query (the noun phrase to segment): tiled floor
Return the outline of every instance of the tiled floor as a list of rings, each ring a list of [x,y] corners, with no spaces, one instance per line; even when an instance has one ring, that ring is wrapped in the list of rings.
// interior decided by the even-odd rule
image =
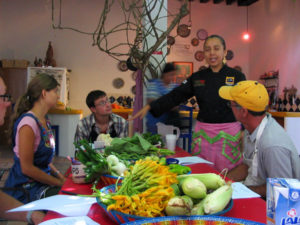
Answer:
[[[0,168],[10,168],[13,164],[13,154],[12,149],[6,146],[0,146]],[[61,157],[55,156],[53,160],[53,163],[58,170],[59,170],[64,174],[70,166],[70,164],[69,160],[65,157]],[[5,221],[0,221],[0,225],[24,225],[28,224],[26,222],[22,222],[10,221],[9,222]],[[8,173],[5,173],[2,178],[0,182],[0,187],[4,186],[5,180],[7,179]]]

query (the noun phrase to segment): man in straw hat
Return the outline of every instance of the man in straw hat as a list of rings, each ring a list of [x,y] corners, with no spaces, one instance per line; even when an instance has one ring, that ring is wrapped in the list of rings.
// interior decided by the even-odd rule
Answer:
[[[247,80],[239,82],[234,86],[222,86],[219,90],[219,95],[224,99],[229,100],[228,105],[232,108],[235,118],[242,123],[245,128],[243,140],[243,163],[238,166],[229,172],[228,177],[235,181],[244,181],[244,184],[257,193],[264,197],[266,196],[266,178],[280,177],[287,178],[295,178],[300,179],[300,161],[297,150],[292,141],[286,132],[266,110],[269,102],[268,92],[264,86],[256,81]]]

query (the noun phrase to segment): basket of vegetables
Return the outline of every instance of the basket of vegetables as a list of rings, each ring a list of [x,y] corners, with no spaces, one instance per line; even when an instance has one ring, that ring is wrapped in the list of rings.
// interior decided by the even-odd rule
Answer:
[[[171,216],[173,217],[165,217],[157,218],[145,219],[134,222],[125,223],[124,225],[156,225],[160,224],[167,225],[178,225],[176,224],[185,225],[215,225],[213,224],[222,225],[263,225],[263,223],[260,223],[252,221],[242,219],[226,217],[216,216],[209,216],[211,217],[203,216],[188,216],[190,217],[182,216],[175,216],[177,217]]]
[[[148,218],[170,216],[211,215],[221,215],[229,211],[233,207],[233,202],[231,198],[232,194],[232,189],[231,184],[226,184],[223,178],[218,175],[212,173],[204,174],[177,175],[169,170],[168,166],[164,165],[152,160],[138,160],[129,170],[125,175],[124,179],[119,186],[113,185],[105,187],[100,190],[94,189],[98,204],[102,207],[112,220],[118,224]]]

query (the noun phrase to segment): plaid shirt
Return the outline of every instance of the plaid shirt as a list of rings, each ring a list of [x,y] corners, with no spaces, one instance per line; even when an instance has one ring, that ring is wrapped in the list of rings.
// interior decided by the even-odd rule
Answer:
[[[90,134],[92,132],[92,128],[95,127],[94,131],[99,135],[100,133],[100,128],[96,126],[95,118],[93,114],[92,114],[80,120],[80,121],[77,126],[74,141],[77,142],[83,139],[89,140]],[[116,134],[116,137],[127,137],[128,135],[128,122],[123,118],[122,117],[112,113],[110,116],[109,126],[106,133],[108,134],[112,134],[114,130]]]

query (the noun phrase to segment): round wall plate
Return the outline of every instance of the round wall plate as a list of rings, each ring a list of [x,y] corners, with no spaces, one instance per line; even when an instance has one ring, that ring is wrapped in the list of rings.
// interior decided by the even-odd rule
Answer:
[[[131,76],[132,76],[132,80],[135,81],[136,81],[137,73],[138,72],[133,72]]]
[[[127,71],[128,69],[126,61],[121,61],[118,63],[118,67],[120,71]]]
[[[195,59],[198,61],[203,61],[205,57],[204,56],[204,52],[202,51],[196,51],[194,55]]]
[[[234,55],[233,51],[231,50],[227,50],[227,53],[225,58],[227,59],[225,60],[229,60],[233,59]]]
[[[208,32],[204,29],[199,29],[197,32],[197,36],[199,40],[205,40],[208,36]]]
[[[138,69],[132,64],[131,57],[129,57],[126,62],[127,68],[132,71],[136,71]]]
[[[174,45],[175,43],[175,38],[172,36],[168,36],[167,39],[167,44],[170,45]]]
[[[131,92],[134,94],[136,94],[136,85],[134,85],[133,87],[132,85]]]
[[[191,45],[194,46],[198,46],[199,44],[199,39],[197,38],[193,38],[191,41]]]
[[[117,88],[118,89],[122,88],[124,85],[124,80],[121,78],[115,78],[113,81],[113,87]]]
[[[182,37],[187,37],[189,36],[191,31],[188,25],[186,24],[182,24],[178,26],[177,29],[177,34]]]

